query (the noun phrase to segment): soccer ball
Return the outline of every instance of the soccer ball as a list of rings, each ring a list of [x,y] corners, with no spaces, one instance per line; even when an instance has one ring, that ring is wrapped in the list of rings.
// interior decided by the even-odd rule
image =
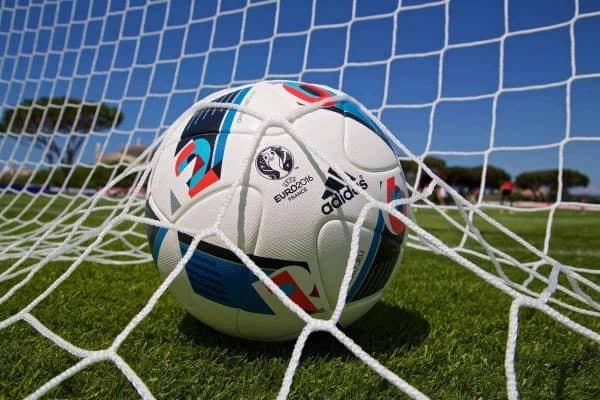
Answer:
[[[249,170],[225,212],[221,226],[222,231],[255,262],[290,299],[315,318],[328,319],[335,306],[348,258],[353,227],[367,199],[348,183],[353,182],[376,199],[387,202],[407,196],[405,180],[396,154],[375,122],[351,101],[332,101],[292,122],[299,140],[280,127],[268,126],[256,150],[251,154],[261,122],[258,118],[232,109],[191,107],[166,132],[149,180],[146,213],[148,217],[172,223],[184,231],[148,226],[147,231],[154,261],[163,279],[171,272],[192,243],[193,233],[213,226],[230,188],[250,163]],[[201,240],[186,265],[170,286],[170,290],[193,316],[217,330],[230,335],[257,340],[286,340],[297,336],[304,324],[215,235]],[[366,313],[381,298],[383,289],[401,260],[406,236],[405,227],[401,221],[375,208],[369,210],[360,234],[358,255],[340,323],[345,327]],[[276,115],[282,118],[307,105],[342,93],[324,86],[305,83],[268,81],[218,92],[201,101],[238,104],[255,111],[254,115]],[[343,171],[335,171],[323,160],[308,151],[304,143],[310,143],[323,157],[334,161]],[[407,207],[402,205],[402,213],[408,213]]]

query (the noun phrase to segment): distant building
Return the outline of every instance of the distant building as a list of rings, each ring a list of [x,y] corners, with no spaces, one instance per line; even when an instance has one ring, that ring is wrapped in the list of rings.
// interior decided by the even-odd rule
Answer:
[[[5,166],[0,173],[0,179],[4,181],[12,180],[15,176],[18,180],[18,178],[25,179],[29,178],[33,173],[33,171],[28,169],[21,168],[17,168],[13,163]]]
[[[536,195],[536,194],[533,190],[529,188],[525,188],[520,191],[520,194],[523,198],[528,199],[535,199]]]
[[[97,144],[96,151],[96,162],[99,163],[109,164],[126,163],[130,163],[134,161],[146,150],[146,146],[142,145],[138,142],[137,144],[128,146],[123,148],[116,152],[109,153],[101,156],[100,149],[100,144]]]

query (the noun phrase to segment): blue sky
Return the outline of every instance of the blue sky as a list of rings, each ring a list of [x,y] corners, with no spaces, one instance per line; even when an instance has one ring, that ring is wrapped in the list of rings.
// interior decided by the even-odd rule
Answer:
[[[91,1],[37,2],[26,10],[22,1],[0,0],[0,106],[7,107],[34,96],[65,95],[121,106],[126,119],[107,143],[107,134],[97,135],[82,151],[83,161],[92,163],[97,142],[106,145],[106,152],[117,150],[129,140],[148,144],[190,104],[219,88],[266,78],[287,78],[327,84],[346,91],[376,113],[396,136],[418,155],[426,150],[430,116],[433,122],[430,152],[465,151],[473,154],[461,156],[443,156],[450,164],[477,165],[484,161],[481,153],[492,146],[504,148],[490,153],[490,162],[508,170],[514,176],[524,170],[557,167],[559,148],[530,149],[534,146],[560,143],[568,131],[572,137],[600,137],[600,14],[600,0],[579,1],[579,13],[584,15],[573,25],[575,71],[571,71],[571,46],[569,21],[575,12],[575,0],[508,0],[508,34],[504,41],[503,66],[500,59],[505,22],[503,0],[452,0],[449,5],[448,36],[445,32],[445,5],[434,1],[403,0],[403,10],[394,18],[397,1],[345,0],[314,0],[314,26],[312,22],[313,0],[284,0],[278,7],[273,2],[236,0],[204,0],[200,2]],[[600,141],[569,141],[564,147],[564,167],[580,169],[593,179],[588,191],[600,193],[600,172],[595,163],[600,151]],[[34,163],[42,158],[36,151],[27,154],[18,147],[19,157]],[[5,160],[15,145],[0,141],[0,159]],[[494,107],[497,115],[493,143],[490,137]],[[520,31],[554,25],[553,29],[524,33]],[[567,125],[567,93],[570,89],[570,121]],[[517,89],[548,84],[553,86],[523,91]],[[528,150],[503,149],[522,145]]]

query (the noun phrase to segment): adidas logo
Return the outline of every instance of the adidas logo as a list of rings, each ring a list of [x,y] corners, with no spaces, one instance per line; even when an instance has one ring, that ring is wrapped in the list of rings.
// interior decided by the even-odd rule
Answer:
[[[331,213],[353,199],[359,193],[350,186],[345,184],[344,180],[332,169],[328,168],[328,178],[325,183],[326,188],[322,196],[322,199],[327,201],[321,207],[323,214],[327,215]],[[362,189],[366,190],[368,187],[367,183],[360,175],[358,180],[354,177],[346,172],[349,179],[356,182]]]

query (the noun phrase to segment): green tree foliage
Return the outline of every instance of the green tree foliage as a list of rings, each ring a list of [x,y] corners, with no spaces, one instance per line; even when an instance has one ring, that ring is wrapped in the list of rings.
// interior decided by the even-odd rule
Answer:
[[[476,173],[473,168],[461,166],[452,166],[447,169],[446,178],[447,182],[452,186],[458,188],[459,192],[463,193],[480,186],[481,176],[481,168],[479,168],[479,174]]]
[[[540,170],[525,172],[518,175],[516,179],[517,186],[524,188],[530,188],[536,190],[543,186],[548,186],[553,192],[557,192],[558,180],[558,169],[551,169],[549,170]],[[567,190],[574,187],[587,187],[589,183],[589,177],[579,171],[568,169],[564,169],[562,174],[563,184],[563,188]]]
[[[435,173],[439,176],[443,178],[445,177],[446,171],[447,166],[445,160],[435,157],[430,156],[425,158],[424,163]],[[411,185],[414,185],[418,168],[417,163],[407,160],[402,160],[401,163],[406,178]],[[422,173],[420,181],[420,186],[423,187],[431,182],[431,178],[426,174]]]
[[[506,181],[511,179],[511,175],[508,172],[501,168],[488,164],[486,176],[486,188],[498,188]]]
[[[68,165],[72,165],[84,141],[86,134],[92,131],[103,131],[117,126],[124,120],[124,115],[115,107],[102,103],[95,103],[83,102],[79,99],[63,97],[41,97],[35,101],[31,99],[25,100],[16,107],[5,109],[0,119],[0,134],[4,133],[25,134],[37,147],[43,151],[47,162],[51,164],[59,160]],[[69,134],[62,145],[56,138],[56,133]]]
[[[483,174],[483,166],[468,167],[460,166],[447,167],[446,176],[447,182],[453,186],[459,188],[463,192],[468,192],[480,188]],[[497,189],[504,181],[512,179],[511,178],[510,174],[502,168],[488,164],[485,179],[485,188]]]
[[[426,157],[425,164],[429,167],[439,176],[444,179],[451,185],[457,188],[464,193],[471,191],[480,187],[482,174],[482,166],[471,167],[459,166],[448,166],[445,160],[434,157]],[[503,169],[492,165],[488,165],[486,176],[486,188],[497,188],[505,181],[511,178],[510,174]],[[418,166],[415,162],[403,160],[401,163],[405,174],[408,181],[413,185],[416,175]],[[422,173],[420,185],[422,187],[430,183],[431,179],[428,175]]]

